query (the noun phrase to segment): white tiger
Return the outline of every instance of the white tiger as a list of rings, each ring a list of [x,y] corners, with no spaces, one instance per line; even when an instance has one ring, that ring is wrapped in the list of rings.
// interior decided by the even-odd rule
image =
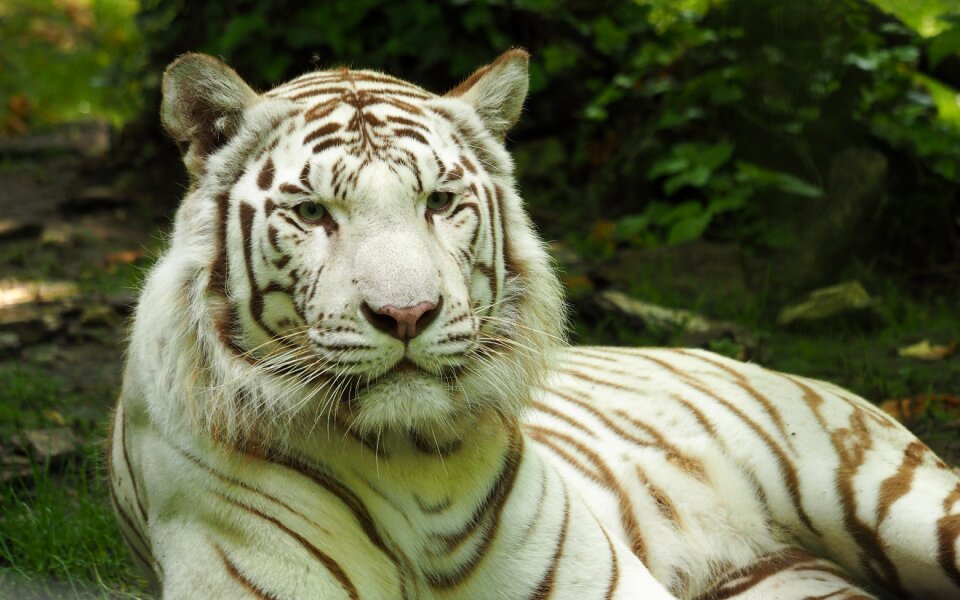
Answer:
[[[960,597],[960,481],[946,465],[901,426],[860,398],[832,385],[776,373],[701,351],[564,347],[561,289],[516,191],[503,137],[519,115],[527,89],[527,53],[512,49],[443,97],[377,72],[342,69],[310,73],[259,96],[223,63],[204,55],[186,54],[167,68],[163,86],[162,120],[182,148],[192,184],[177,214],[170,246],[148,278],[137,312],[112,437],[110,480],[116,512],[129,546],[164,598],[763,598]]]

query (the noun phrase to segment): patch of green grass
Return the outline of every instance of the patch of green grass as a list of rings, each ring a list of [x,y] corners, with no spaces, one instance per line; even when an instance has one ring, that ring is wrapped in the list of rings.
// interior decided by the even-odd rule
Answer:
[[[69,466],[64,473],[53,474],[45,465],[35,465],[31,485],[5,485],[0,487],[4,508],[0,524],[0,567],[14,572],[31,587],[43,584],[58,589],[70,586],[107,593],[123,592],[134,596],[144,593],[146,582],[134,569],[111,511],[102,473],[98,473],[99,457],[99,444],[91,443],[85,448],[84,459],[78,464]]]
[[[13,364],[2,364],[0,368],[0,434],[8,435],[22,429],[54,425],[49,411],[57,411],[66,403],[75,402],[74,398],[64,392],[64,386],[59,379],[37,368]]]

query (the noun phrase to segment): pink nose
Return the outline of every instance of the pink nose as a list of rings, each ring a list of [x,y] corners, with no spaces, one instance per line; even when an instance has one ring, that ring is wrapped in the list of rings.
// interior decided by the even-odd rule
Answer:
[[[372,308],[365,302],[361,305],[361,310],[365,317],[375,328],[404,342],[411,340],[421,333],[436,317],[442,308],[443,300],[442,295],[437,303],[424,301],[410,307],[398,307],[391,305],[386,305],[376,309]]]

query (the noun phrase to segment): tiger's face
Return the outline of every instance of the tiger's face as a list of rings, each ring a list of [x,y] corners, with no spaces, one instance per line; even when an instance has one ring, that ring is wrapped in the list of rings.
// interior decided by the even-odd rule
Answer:
[[[500,140],[517,116],[526,90],[526,53],[512,50],[446,96],[436,96],[406,82],[374,72],[341,69],[308,74],[261,95],[254,94],[230,68],[206,56],[186,55],[168,69],[164,85],[164,122],[171,134],[186,145],[185,161],[194,179],[194,189],[178,215],[178,228],[204,237],[210,252],[206,298],[222,346],[276,383],[275,412],[305,411],[344,414],[361,431],[431,427],[483,406],[514,413],[523,405],[528,388],[539,380],[563,322],[556,280],[514,190],[511,162]]]

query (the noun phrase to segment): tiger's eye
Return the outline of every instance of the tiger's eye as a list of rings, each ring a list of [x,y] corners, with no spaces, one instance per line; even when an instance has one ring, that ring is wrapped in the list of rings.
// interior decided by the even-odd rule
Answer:
[[[451,204],[453,197],[452,193],[435,191],[429,195],[426,202],[427,209],[433,211],[441,211],[447,208]]]
[[[297,214],[304,220],[310,222],[316,222],[323,218],[326,214],[326,209],[321,204],[314,202],[304,202],[296,206]]]

